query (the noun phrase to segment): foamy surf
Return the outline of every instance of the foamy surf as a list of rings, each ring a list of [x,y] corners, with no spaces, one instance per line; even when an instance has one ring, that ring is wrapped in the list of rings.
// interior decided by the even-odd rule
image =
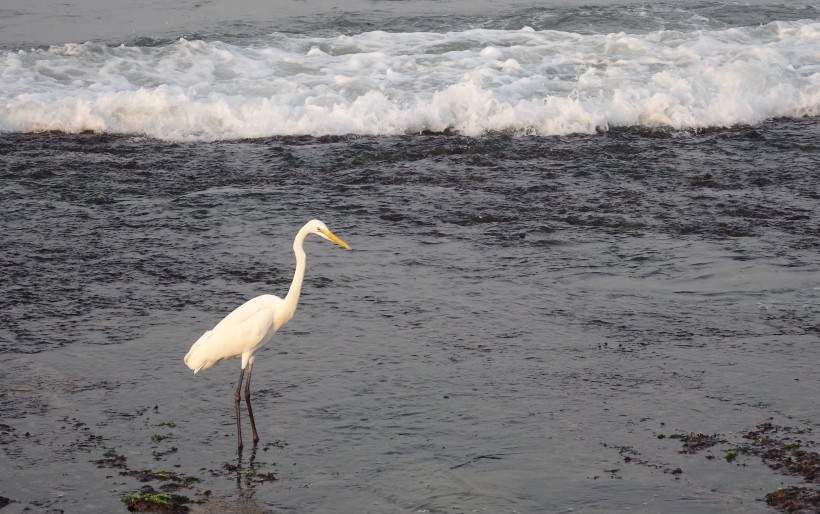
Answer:
[[[58,45],[47,49],[6,52],[0,57],[0,130],[7,132],[59,131],[73,133],[86,131],[144,135],[166,140],[213,140],[295,135],[383,135],[453,131],[472,136],[493,132],[547,135],[585,133],[625,126],[667,127],[680,130],[756,123],[772,117],[820,116],[820,22],[800,21],[721,30],[657,31],[644,34],[583,34],[555,31],[478,29],[444,33],[422,32],[407,33],[369,32],[356,35],[318,38],[280,34],[233,44],[182,39],[159,46],[110,46],[94,43]]]

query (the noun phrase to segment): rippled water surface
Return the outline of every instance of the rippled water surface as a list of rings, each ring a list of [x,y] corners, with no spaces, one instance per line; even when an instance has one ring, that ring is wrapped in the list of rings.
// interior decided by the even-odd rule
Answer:
[[[820,330],[820,79],[818,6],[811,2],[637,1],[560,2],[291,2],[7,1],[0,8],[0,504],[3,513],[122,512],[123,497],[151,489],[187,496],[191,512],[387,513],[402,512],[771,513],[766,494],[795,485],[820,498],[816,474],[799,476],[749,446],[780,440],[789,460],[817,454]],[[253,374],[254,410],[262,441],[237,456],[233,399],[240,363],[231,360],[195,377],[181,360],[193,342],[235,307],[256,294],[286,294],[293,272],[292,237],[311,218],[320,218],[355,249],[350,253],[316,238],[307,241],[308,268],[297,316],[257,356]],[[715,445],[689,454],[683,438],[699,433]]]
[[[657,436],[694,431],[736,434],[769,418],[809,430],[819,425],[816,367],[820,326],[819,123],[811,118],[697,133],[629,130],[559,138],[435,135],[369,138],[284,138],[231,142],[171,144],[138,137],[98,135],[6,135],[2,137],[2,326],[0,336],[2,367],[2,494],[16,501],[6,509],[114,511],[141,483],[115,469],[91,463],[111,450],[126,457],[129,470],[165,469],[197,477],[195,511],[424,512],[766,512],[763,494],[799,479],[778,475],[748,457],[741,466],[677,453],[681,443]],[[285,294],[294,268],[290,241],[303,222],[319,216],[355,249],[349,253],[323,241],[307,241],[308,270],[300,309],[292,322],[257,356],[253,389],[261,446],[236,461],[232,397],[239,361],[230,361],[194,377],[181,361],[191,343],[237,304],[260,293]],[[247,469],[276,474],[275,482],[254,483]],[[643,463],[624,463],[624,449]]]

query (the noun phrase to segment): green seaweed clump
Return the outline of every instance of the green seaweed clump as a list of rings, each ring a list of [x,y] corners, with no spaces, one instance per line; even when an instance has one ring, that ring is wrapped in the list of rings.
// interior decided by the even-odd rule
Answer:
[[[190,499],[184,496],[155,491],[149,488],[148,491],[138,494],[125,496],[122,499],[126,505],[128,510],[132,512],[149,512],[172,513],[181,513],[188,512],[189,508],[183,504],[190,502]]]

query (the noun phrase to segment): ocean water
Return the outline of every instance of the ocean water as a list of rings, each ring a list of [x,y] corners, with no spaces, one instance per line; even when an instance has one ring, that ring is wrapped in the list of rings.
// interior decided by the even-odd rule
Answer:
[[[810,450],[820,421],[818,360],[820,328],[820,6],[812,2],[384,2],[175,2],[28,3],[11,0],[0,7],[0,487],[8,512],[113,512],[125,510],[121,497],[164,482],[134,475],[149,468],[193,477],[185,493],[194,512],[771,512],[764,495],[787,485],[818,486],[770,469],[750,454],[728,464],[723,453],[744,443],[742,434],[767,420],[802,431],[801,445]],[[308,272],[296,317],[257,356],[252,387],[261,444],[236,456],[233,396],[239,361],[228,361],[194,377],[181,360],[192,343],[236,306],[259,293],[286,294],[293,271],[292,237],[308,219],[322,218],[354,251],[308,239]],[[667,436],[690,432],[719,433],[724,441],[703,455],[680,455],[680,442]]]

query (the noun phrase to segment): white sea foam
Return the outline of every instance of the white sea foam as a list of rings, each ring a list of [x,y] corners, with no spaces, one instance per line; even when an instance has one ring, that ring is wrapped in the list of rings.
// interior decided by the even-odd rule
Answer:
[[[142,47],[69,44],[41,50],[6,52],[0,56],[0,131],[88,131],[139,134],[170,140],[208,140],[290,135],[386,135],[451,130],[472,136],[496,130],[524,134],[555,135],[634,125],[690,129],[758,122],[771,117],[820,116],[820,23],[813,21],[771,23],[757,27],[692,32],[660,31],[637,35],[623,33],[590,35],[525,28],[513,31],[480,29],[448,33],[402,33],[370,32],[352,36],[317,38],[277,34],[240,45],[183,39],[164,46]]]

